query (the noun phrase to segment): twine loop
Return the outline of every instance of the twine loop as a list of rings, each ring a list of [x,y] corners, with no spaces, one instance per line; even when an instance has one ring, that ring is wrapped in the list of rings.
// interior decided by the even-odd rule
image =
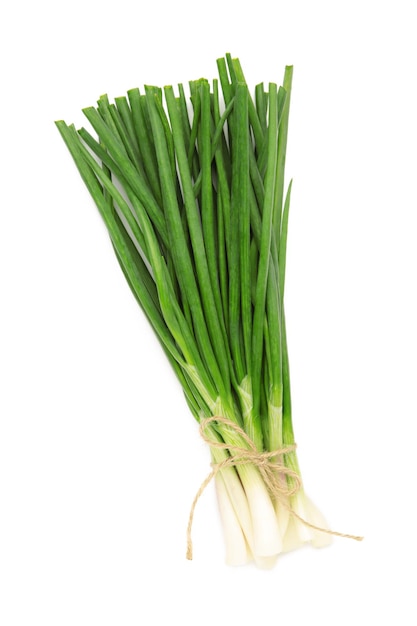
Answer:
[[[264,481],[271,498],[286,507],[291,514],[307,527],[325,533],[358,541],[362,541],[363,537],[359,536],[341,533],[314,525],[297,514],[287,502],[288,498],[299,492],[302,487],[301,477],[296,471],[286,466],[284,462],[284,456],[296,450],[296,444],[288,445],[274,451],[259,452],[254,443],[244,430],[236,423],[222,416],[213,416],[201,420],[199,430],[201,438],[212,448],[228,451],[230,456],[219,463],[211,464],[212,469],[201,485],[194,499],[191,507],[187,529],[187,547],[186,558],[192,561],[192,527],[195,509],[198,502],[205,489],[220,471],[228,467],[237,467],[243,465],[251,464],[257,467]],[[242,447],[217,441],[207,435],[207,427],[214,422],[230,428],[243,439],[248,448]]]

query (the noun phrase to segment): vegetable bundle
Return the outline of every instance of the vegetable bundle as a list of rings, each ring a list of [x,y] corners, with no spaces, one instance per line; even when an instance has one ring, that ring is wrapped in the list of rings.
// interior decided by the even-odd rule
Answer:
[[[189,83],[190,103],[181,84],[178,88],[146,86],[143,93],[134,88],[111,103],[106,95],[99,98],[97,108],[89,107],[83,111],[98,137],[60,121],[56,124],[105,223],[118,261],[133,293],[151,325],[182,386],[188,404],[210,446],[219,503],[225,532],[227,563],[241,564],[253,559],[259,567],[271,567],[279,554],[307,542],[322,546],[330,540],[329,534],[318,529],[327,525],[302,488],[294,441],[291,411],[290,380],[283,300],[285,284],[287,232],[291,184],[284,190],[284,174],[292,75],[292,66],[285,69],[283,86],[257,84],[253,98],[249,90],[239,61],[227,55],[217,61],[219,78],[210,83],[203,78]]]

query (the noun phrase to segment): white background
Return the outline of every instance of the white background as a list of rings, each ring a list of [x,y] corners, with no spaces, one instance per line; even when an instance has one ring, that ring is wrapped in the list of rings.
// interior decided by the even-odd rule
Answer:
[[[9,2],[1,10],[1,197],[0,248],[1,293],[0,502],[0,623],[4,626],[81,626],[238,623],[243,626],[257,624],[323,625],[416,624],[416,375],[417,51],[413,2],[327,1],[185,2],[58,2]],[[240,58],[249,82],[281,81],[285,64],[295,64],[287,172],[294,180],[287,274],[287,309],[295,430],[306,488],[336,530],[366,535],[362,544],[340,538],[325,550],[304,549],[283,557],[273,571],[226,567],[213,485],[199,502],[194,525],[195,559],[185,561],[185,530],[191,500],[208,470],[209,458],[177,383],[121,275],[99,217],[54,126],[55,118],[83,124],[81,110],[107,91],[112,98],[147,82],[161,85],[216,75],[215,59],[229,51]]]

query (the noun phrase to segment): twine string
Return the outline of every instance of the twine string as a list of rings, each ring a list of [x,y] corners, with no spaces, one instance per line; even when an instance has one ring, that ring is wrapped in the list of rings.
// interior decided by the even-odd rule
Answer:
[[[211,464],[212,469],[200,486],[196,494],[191,507],[187,528],[187,547],[186,558],[191,561],[193,557],[192,536],[192,528],[195,510],[198,502],[206,488],[219,472],[228,467],[237,467],[242,465],[251,464],[257,467],[272,498],[279,501],[291,514],[307,527],[328,534],[358,541],[362,541],[364,537],[342,533],[312,524],[301,516],[288,504],[287,500],[302,488],[302,482],[298,473],[284,464],[283,456],[296,450],[296,444],[288,445],[274,451],[259,452],[254,443],[243,429],[236,423],[222,416],[213,416],[201,420],[199,430],[201,438],[211,447],[220,450],[227,450],[230,456],[219,463]],[[218,441],[207,435],[207,427],[214,422],[230,428],[241,437],[248,447],[246,448]],[[292,479],[287,482],[286,477]]]

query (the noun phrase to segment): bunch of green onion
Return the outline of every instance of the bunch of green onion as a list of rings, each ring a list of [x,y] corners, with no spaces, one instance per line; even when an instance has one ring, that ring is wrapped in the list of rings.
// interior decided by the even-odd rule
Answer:
[[[289,369],[284,308],[287,231],[291,186],[283,186],[292,76],[292,67],[285,67],[283,86],[258,84],[253,94],[249,91],[239,60],[227,55],[217,61],[219,78],[210,83],[203,78],[189,83],[189,102],[183,88],[145,86],[143,93],[133,88],[110,104],[108,96],[101,96],[97,106],[82,110],[98,137],[59,120],[56,124],[107,227],[116,257],[131,289],[153,329],[182,386],[190,410],[198,422],[210,417],[220,417],[207,425],[206,432],[211,441],[226,445],[210,446],[213,464],[220,464],[235,454],[235,447],[246,449],[249,443],[225,419],[241,428],[259,452],[277,452],[276,457],[290,473],[281,472],[279,478],[288,488],[288,495],[271,494],[256,463],[245,462],[227,465],[214,476],[225,534],[227,564],[242,564],[252,560],[260,567],[271,567],[281,552],[291,550],[306,542],[325,546],[330,536],[307,524],[326,527],[325,521],[301,488],[291,490],[295,475],[299,476],[292,423]],[[278,454],[283,448],[291,448],[286,454]]]

